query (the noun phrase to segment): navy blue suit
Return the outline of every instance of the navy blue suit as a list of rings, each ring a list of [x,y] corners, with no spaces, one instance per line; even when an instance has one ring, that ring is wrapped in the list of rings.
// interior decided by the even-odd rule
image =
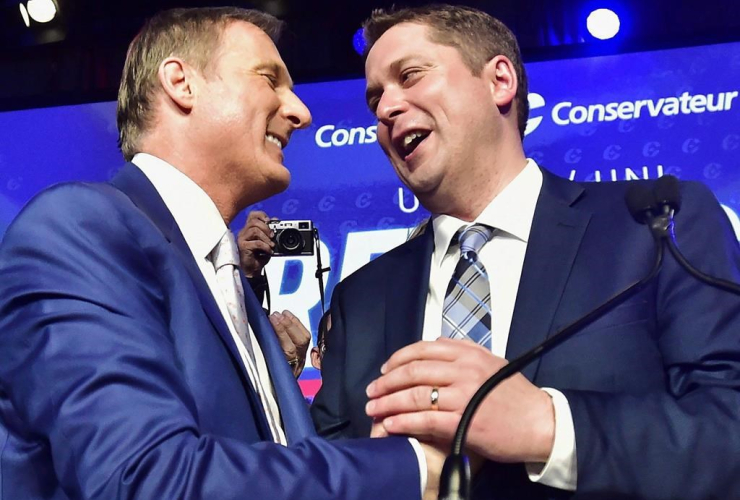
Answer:
[[[307,408],[267,319],[247,285],[247,308],[251,326],[265,355],[278,398],[289,447],[273,444],[265,417],[225,322],[177,225],[151,183],[130,163],[108,184],[70,184],[53,187],[31,201],[8,230],[0,248],[0,500],[63,499],[357,499],[402,499],[419,497],[419,473],[415,455],[406,438],[329,443],[315,436]]]
[[[640,292],[525,369],[523,374],[537,386],[557,388],[568,398],[574,419],[578,470],[577,498],[740,498],[740,298],[697,282],[668,255],[659,276]],[[646,274],[654,263],[654,244],[649,230],[633,221],[623,201],[628,183],[574,183],[544,172],[544,182],[534,215],[507,347],[507,360],[518,356]],[[433,236],[431,230],[376,259],[336,286],[332,301],[332,329],[327,337],[327,350],[323,362],[323,384],[311,411],[320,436],[367,436],[371,424],[364,412],[366,385],[379,375],[380,365],[396,350],[421,339]],[[683,208],[676,218],[676,238],[686,256],[708,274],[739,282],[740,254],[730,223],[710,191],[699,183],[682,183]],[[530,483],[521,464],[505,465],[488,463],[477,479],[476,498],[526,499],[571,497],[569,493]]]

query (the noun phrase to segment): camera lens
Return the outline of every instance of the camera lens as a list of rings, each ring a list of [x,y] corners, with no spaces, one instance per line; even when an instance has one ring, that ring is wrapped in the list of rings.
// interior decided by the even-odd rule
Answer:
[[[299,231],[295,229],[290,228],[283,230],[279,236],[279,242],[283,247],[287,251],[295,251],[301,249],[303,245],[303,240]]]

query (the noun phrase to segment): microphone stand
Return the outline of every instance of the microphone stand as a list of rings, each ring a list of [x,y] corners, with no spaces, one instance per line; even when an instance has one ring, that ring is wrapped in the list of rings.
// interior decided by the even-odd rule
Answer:
[[[670,240],[669,234],[672,234],[673,222],[671,212],[655,217],[648,211],[646,218],[656,244],[656,253],[653,267],[647,276],[633,283],[607,300],[589,313],[566,326],[543,342],[507,364],[485,381],[471,399],[462,415],[452,443],[451,452],[445,461],[440,477],[439,500],[465,500],[469,499],[470,483],[470,471],[468,459],[462,451],[472,417],[486,396],[501,382],[520,371],[532,361],[559,345],[603,314],[635,294],[657,275],[662,265],[664,253],[663,240]]]
[[[695,278],[704,283],[738,295],[740,294],[740,287],[736,283],[708,275],[695,268],[681,253],[677,245],[672,225],[666,232],[665,240],[670,252],[683,269]],[[681,208],[681,196],[678,179],[672,176],[663,176],[657,180],[654,186],[654,198],[651,203],[662,208],[662,216],[672,219],[674,214]],[[644,194],[633,192],[632,210],[647,214],[651,209],[646,206],[650,204]]]
[[[672,231],[665,240],[671,254],[686,271],[692,276],[700,281],[710,285],[730,292],[740,296],[740,286],[733,282],[708,275],[693,267],[683,255],[680,251],[675,240],[675,236]]]

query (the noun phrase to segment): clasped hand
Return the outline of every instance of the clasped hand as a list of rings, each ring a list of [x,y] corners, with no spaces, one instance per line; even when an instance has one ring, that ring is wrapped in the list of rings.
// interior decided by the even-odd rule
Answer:
[[[488,350],[470,341],[441,338],[436,341],[421,341],[397,351],[381,368],[381,376],[367,387],[368,402],[366,408],[367,414],[374,419],[373,435],[397,434],[413,436],[422,441],[449,445],[458,426],[462,413],[473,395],[485,381],[507,363],[505,359],[495,356]],[[554,437],[554,410],[550,396],[530,382],[522,374],[516,374],[503,382],[486,397],[473,418],[467,439],[467,449],[486,459],[502,462],[546,462],[551,451]],[[432,408],[432,392],[436,388],[438,392],[437,407]]]

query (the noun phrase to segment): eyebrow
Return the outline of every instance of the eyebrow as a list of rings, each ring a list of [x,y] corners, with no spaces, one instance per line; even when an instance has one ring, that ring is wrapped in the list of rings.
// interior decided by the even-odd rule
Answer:
[[[285,80],[289,89],[293,90],[294,85],[292,80],[290,76],[285,67],[275,62],[261,62],[252,69],[255,71],[267,71],[271,72],[281,79]]]

